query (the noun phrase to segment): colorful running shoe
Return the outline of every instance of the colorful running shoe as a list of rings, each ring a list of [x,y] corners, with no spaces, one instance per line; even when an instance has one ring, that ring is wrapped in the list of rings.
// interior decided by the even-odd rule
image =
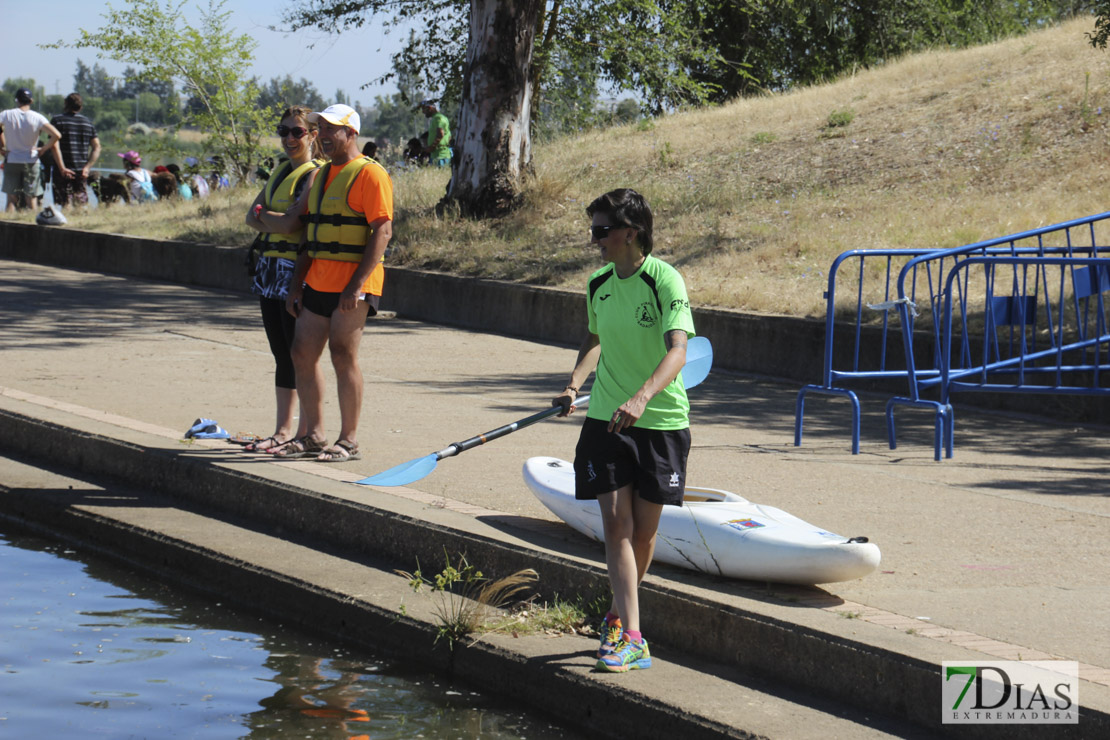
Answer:
[[[639,643],[631,642],[622,639],[613,653],[599,659],[596,665],[597,670],[609,672],[626,672],[631,670],[651,668],[652,662],[648,645],[646,640]]]
[[[618,618],[612,622],[604,621],[600,629],[601,637],[601,642],[597,654],[598,659],[614,653],[623,633],[623,628],[620,619]]]

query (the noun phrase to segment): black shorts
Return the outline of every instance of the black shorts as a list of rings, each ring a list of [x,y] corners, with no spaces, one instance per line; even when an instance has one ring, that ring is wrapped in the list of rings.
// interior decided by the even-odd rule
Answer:
[[[611,493],[624,486],[632,484],[640,497],[649,502],[666,505],[682,505],[686,479],[686,469],[691,440],[689,429],[675,430],[655,430],[632,427],[617,433],[607,431],[608,421],[587,418],[583,424],[575,455],[576,499],[595,500],[600,494]]]
[[[303,295],[303,307],[318,315],[329,318],[338,309],[341,293],[336,293],[316,291],[305,283]],[[368,316],[373,316],[377,314],[380,300],[380,296],[365,293],[362,299],[369,307]]]

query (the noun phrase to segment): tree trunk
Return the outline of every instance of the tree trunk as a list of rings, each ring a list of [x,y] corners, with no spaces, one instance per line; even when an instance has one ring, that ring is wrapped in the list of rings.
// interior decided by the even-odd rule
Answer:
[[[457,202],[464,214],[482,218],[506,213],[519,203],[523,180],[531,171],[532,160],[530,126],[532,88],[531,73],[536,26],[543,4],[542,0],[471,0],[470,33],[465,65],[461,106],[455,142],[457,157],[446,200]]]

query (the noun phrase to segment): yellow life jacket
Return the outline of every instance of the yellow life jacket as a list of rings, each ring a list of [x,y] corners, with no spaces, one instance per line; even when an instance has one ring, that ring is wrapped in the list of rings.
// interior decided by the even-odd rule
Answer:
[[[263,191],[263,202],[266,209],[271,211],[284,212],[295,202],[301,180],[308,173],[324,164],[323,160],[311,160],[294,169],[291,161],[285,161],[269,179]],[[294,260],[297,255],[297,247],[301,240],[303,227],[287,234],[277,233],[267,233],[262,235],[262,240],[267,245],[262,253],[262,257],[273,257]]]
[[[325,190],[331,163],[324,166],[314,182],[308,198],[309,213],[302,217],[307,229],[305,246],[311,257],[339,261],[360,262],[372,231],[364,214],[352,209],[348,202],[349,191],[365,166],[381,166],[368,157],[358,157],[345,165]]]

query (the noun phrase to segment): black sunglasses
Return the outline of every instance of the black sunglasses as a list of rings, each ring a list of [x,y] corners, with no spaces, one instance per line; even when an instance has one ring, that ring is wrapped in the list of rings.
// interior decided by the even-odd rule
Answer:
[[[290,128],[284,125],[279,125],[276,130],[277,135],[282,138],[292,135],[294,139],[300,139],[305,136],[308,132],[306,128],[298,126]]]
[[[603,226],[591,225],[590,230],[591,236],[596,239],[602,239],[606,237],[613,228],[626,228],[622,225],[605,225]]]

